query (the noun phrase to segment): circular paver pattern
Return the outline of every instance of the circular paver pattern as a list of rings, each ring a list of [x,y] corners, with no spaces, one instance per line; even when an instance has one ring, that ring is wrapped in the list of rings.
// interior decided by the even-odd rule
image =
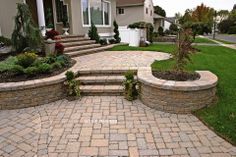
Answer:
[[[78,61],[79,65],[79,69],[96,69],[111,68],[120,69],[129,68],[148,67],[156,60],[166,60],[170,58],[170,55],[166,53],[157,52],[143,51],[105,51],[99,53],[83,56],[75,58],[74,59]]]
[[[127,101],[121,97],[103,97],[84,97],[80,100],[68,102],[67,100],[63,100],[37,107],[19,110],[7,111],[0,111],[0,156],[8,157],[19,156],[32,157],[36,155],[40,157],[43,156],[119,156],[165,156],[171,155],[182,156],[236,156],[236,148],[218,136],[204,125],[194,115],[179,115],[166,113],[154,110],[144,105],[138,100],[131,102]]]

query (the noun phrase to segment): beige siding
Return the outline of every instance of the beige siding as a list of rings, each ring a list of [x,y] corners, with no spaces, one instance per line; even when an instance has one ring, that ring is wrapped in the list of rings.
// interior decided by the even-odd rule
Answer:
[[[144,4],[145,8],[144,6],[144,21],[148,23],[152,23],[152,25],[154,21],[153,20],[154,16],[153,18],[154,13],[154,9],[152,8],[154,8],[152,0],[146,0]],[[148,9],[148,13],[146,13],[146,9]]]
[[[159,27],[162,26],[160,27],[164,27],[164,19],[155,19],[154,22],[154,31],[156,31],[157,32]]]
[[[131,24],[135,22],[144,21],[144,16],[143,11],[144,13],[144,6],[134,6],[130,7],[121,7],[124,8],[124,14],[122,15],[117,14],[117,15],[116,19],[119,25],[122,26],[129,26],[127,25]]]
[[[2,33],[2,35],[7,37],[10,38],[14,27],[14,18],[16,15],[16,3],[19,3],[23,1],[21,0],[0,0],[0,25]]]
[[[82,19],[81,4],[81,0],[71,0],[71,18],[70,16],[71,22],[71,32],[74,34],[84,35],[88,33],[89,27],[84,27],[83,24]],[[98,32],[101,33],[112,33],[113,31],[113,22],[115,18],[116,14],[116,4],[115,0],[109,0],[111,3],[111,22],[110,26],[102,27],[98,27]]]

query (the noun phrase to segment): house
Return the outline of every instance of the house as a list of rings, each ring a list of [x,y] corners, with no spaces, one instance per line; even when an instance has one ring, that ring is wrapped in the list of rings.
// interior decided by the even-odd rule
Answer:
[[[154,24],[153,23],[153,19],[154,11],[153,4],[152,0],[117,0],[117,14],[116,19],[119,26],[128,26],[128,25],[133,23],[142,21],[145,22]]]
[[[113,22],[116,16],[116,0],[0,0],[0,25],[1,31],[3,36],[10,37],[14,27],[14,17],[17,11],[16,8],[18,3],[27,3],[31,11],[34,22],[38,25],[44,35],[46,26],[51,22],[56,30],[62,33],[63,23],[63,18],[68,16],[69,27],[70,25],[70,30],[69,30],[71,34],[83,35],[87,34],[89,29],[91,25],[91,20],[96,25],[101,36],[109,36],[113,31]]]
[[[170,25],[172,24],[176,24],[177,22],[177,21],[175,17],[166,17],[164,23],[164,28],[163,26],[164,31],[167,30],[169,30]]]
[[[154,16],[154,32],[158,32],[158,28],[161,27],[164,29],[165,23],[165,17],[162,16],[155,13]]]

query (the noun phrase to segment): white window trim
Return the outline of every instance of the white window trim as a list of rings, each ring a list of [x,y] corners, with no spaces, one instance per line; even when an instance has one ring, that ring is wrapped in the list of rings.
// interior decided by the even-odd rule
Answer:
[[[88,4],[89,10],[88,14],[89,20],[89,24],[87,25],[88,24],[84,24],[83,9],[83,7],[82,0],[81,1],[81,12],[82,26],[86,28],[89,27],[91,27],[91,19],[90,4],[90,0],[88,0]],[[95,26],[101,28],[101,27],[105,27],[106,28],[111,27],[111,2],[109,1],[103,0],[101,1],[107,3],[109,3],[109,25],[104,25],[106,24],[102,25],[96,25],[95,23]],[[103,11],[103,23],[105,23],[105,14]],[[104,11],[104,3],[103,3],[102,8]]]

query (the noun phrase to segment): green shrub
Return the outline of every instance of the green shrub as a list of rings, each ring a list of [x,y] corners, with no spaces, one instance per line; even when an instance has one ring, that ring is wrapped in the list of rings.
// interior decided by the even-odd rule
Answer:
[[[75,74],[71,71],[67,71],[65,75],[66,75],[67,82],[68,81],[73,81],[71,80],[75,79]]]
[[[38,71],[41,73],[50,73],[52,69],[52,66],[46,63],[42,63],[42,64],[38,66]]]
[[[17,74],[24,74],[24,68],[22,66],[18,65],[13,65],[9,70],[8,68],[8,72],[11,72]]]
[[[67,79],[66,83],[65,83],[68,88],[68,96],[79,97],[81,96],[80,87],[79,89],[80,82],[77,80],[75,80],[75,75],[72,71],[68,71],[66,74],[66,79]]]
[[[52,69],[60,69],[64,66],[59,62],[56,62],[51,65],[52,67]]]
[[[11,46],[12,44],[11,40],[5,37],[1,36],[0,37],[0,44],[1,42],[6,46]]]
[[[13,68],[13,67],[17,62],[18,61],[16,57],[13,57],[11,56],[9,57],[5,60],[0,62],[0,73],[7,71],[12,68]]]
[[[97,44],[98,42],[99,44],[100,38],[100,37],[97,31],[97,27],[95,26],[93,22],[92,21],[91,27],[88,34],[91,40],[95,40]]]
[[[116,21],[113,22],[114,30],[114,34],[115,32],[114,38],[116,42],[116,43],[120,43],[121,41],[119,30],[119,27]]]
[[[18,62],[17,64],[22,66],[22,67],[26,68],[32,65],[36,60],[38,56],[34,53],[29,52],[25,52],[27,53],[21,54],[17,56]]]
[[[99,43],[102,45],[107,45],[108,44],[106,39],[100,39]]]
[[[26,75],[30,76],[34,76],[38,74],[39,70],[37,67],[29,67],[25,69],[24,72]]]
[[[158,29],[158,33],[160,36],[164,36],[164,32],[163,27],[159,27]]]
[[[70,58],[68,56],[64,55],[59,55],[61,56],[57,56],[56,59],[57,62],[64,63],[66,65],[68,65],[70,62]]]
[[[236,26],[231,26],[228,31],[228,34],[236,34]]]
[[[124,84],[124,95],[127,100],[132,101],[136,99],[137,99],[138,93],[138,91],[136,87],[137,85],[137,81],[135,81],[134,77],[134,73],[133,71],[129,71],[125,73],[125,77],[126,79],[123,84]]]

